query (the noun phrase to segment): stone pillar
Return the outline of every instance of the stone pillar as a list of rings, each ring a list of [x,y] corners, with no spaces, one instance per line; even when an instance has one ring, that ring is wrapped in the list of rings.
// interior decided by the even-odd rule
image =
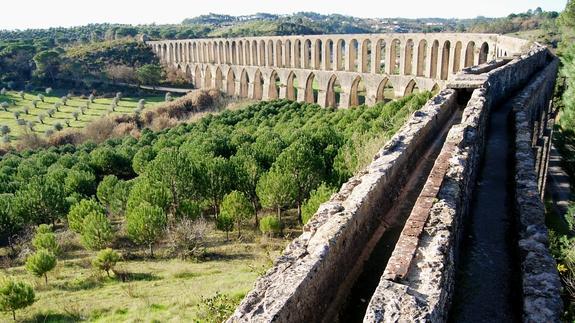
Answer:
[[[393,75],[393,70],[395,66],[395,53],[391,53],[393,52],[393,38],[390,42],[386,40],[386,52],[385,69],[388,75]]]
[[[405,61],[406,57],[407,44],[405,40],[400,40],[399,45],[399,51],[400,55],[399,62],[399,75],[406,75],[405,67],[406,67]]]
[[[346,71],[351,71],[352,69],[350,68],[351,62],[351,39],[346,39],[346,47],[344,53],[344,66],[343,70]]]
[[[378,39],[371,39],[371,67],[369,72],[373,74],[379,74],[379,67],[380,63],[377,56],[377,52],[380,50],[379,45]]]
[[[311,40],[311,60],[309,68],[312,69],[319,69],[320,67],[318,66],[319,61],[317,58],[317,45],[315,40]]]

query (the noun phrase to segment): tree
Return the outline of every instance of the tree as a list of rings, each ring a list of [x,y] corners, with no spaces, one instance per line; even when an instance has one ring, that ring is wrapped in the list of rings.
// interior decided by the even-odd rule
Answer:
[[[12,206],[16,214],[31,223],[50,223],[54,225],[56,220],[64,216],[68,210],[68,206],[64,189],[64,185],[60,182],[45,176],[33,176],[20,190],[15,193]]]
[[[169,214],[176,215],[183,201],[187,199],[198,198],[201,196],[203,177],[198,162],[194,159],[188,157],[187,153],[174,148],[166,148],[159,152],[157,156],[148,165],[146,169],[147,176],[151,181],[155,182],[169,190],[171,199],[167,210]]]
[[[214,157],[209,155],[204,157],[203,162],[203,169],[205,170],[206,180],[205,191],[207,200],[208,198],[216,216],[218,217],[220,205],[224,196],[230,191],[235,179],[235,170],[232,163],[223,157]]]
[[[229,240],[229,232],[233,230],[234,223],[234,219],[231,215],[226,213],[227,214],[220,214],[216,219],[216,228],[219,230],[226,232],[226,241]]]
[[[129,236],[135,243],[148,246],[151,258],[153,255],[153,245],[162,237],[167,223],[165,214],[162,208],[144,202],[136,208],[128,212],[126,219],[127,232]]]
[[[106,272],[107,276],[110,277],[110,271],[115,267],[116,263],[120,260],[121,256],[117,252],[110,248],[102,249],[93,260],[92,263],[93,267]]]
[[[86,216],[83,222],[83,227],[81,237],[82,244],[88,249],[93,250],[100,250],[108,245],[113,238],[113,231],[109,220],[106,215],[100,212],[95,212],[93,211]]]
[[[161,66],[153,64],[147,64],[138,68],[136,72],[137,78],[140,84],[146,84],[153,85],[158,84],[162,77],[162,70]]]
[[[48,77],[51,82],[55,82],[55,79],[59,71],[60,63],[62,60],[58,51],[54,50],[45,50],[47,51],[42,51],[36,54],[33,59],[36,65],[36,73],[41,77]],[[49,92],[46,93],[49,94]]]
[[[98,186],[97,191],[97,196],[101,203],[105,205],[107,209],[109,208],[112,201],[114,195],[114,191],[115,187],[119,180],[115,175],[106,175],[103,179]]]
[[[70,210],[67,216],[68,221],[68,225],[70,229],[78,233],[82,233],[84,224],[84,219],[90,214],[96,212],[96,213],[105,214],[105,210],[98,202],[93,199],[83,199],[78,203],[73,205]]]
[[[172,200],[169,189],[158,183],[146,177],[141,176],[135,180],[135,182],[130,191],[127,202],[126,209],[127,213],[137,208],[144,202],[148,203],[153,206],[157,206],[164,210],[168,209]]]
[[[232,162],[234,163],[237,174],[237,185],[238,187],[250,201],[252,205],[252,209],[254,213],[256,229],[259,224],[259,222],[257,214],[259,201],[257,194],[257,184],[264,171],[253,154],[253,150],[243,149],[243,146],[232,158]]]
[[[320,205],[328,200],[335,191],[335,189],[329,187],[324,183],[315,190],[312,192],[309,197],[302,206],[302,223],[306,224],[309,220],[315,213],[318,209]]]
[[[277,169],[285,176],[291,177],[289,181],[294,185],[289,187],[293,190],[292,194],[297,207],[298,218],[302,223],[301,210],[301,206],[303,202],[308,196],[311,190],[315,188],[320,182],[324,173],[322,160],[319,153],[314,149],[313,144],[309,138],[303,137],[293,143],[281,153],[272,168]]]
[[[16,234],[22,227],[24,223],[23,218],[14,212],[13,211],[12,204],[13,194],[0,194],[0,232],[2,236],[7,238],[9,246],[13,249],[11,250],[14,251],[13,246],[13,240]]]
[[[86,196],[93,196],[95,189],[95,183],[96,179],[94,174],[92,172],[81,170],[71,169],[68,173],[64,183],[65,192],[69,195],[73,193],[77,193]]]
[[[36,250],[47,250],[55,255],[59,254],[60,250],[55,234],[52,231],[51,227],[45,224],[41,224],[37,229],[35,236],[32,240],[32,244]]]
[[[4,278],[0,284],[0,310],[7,312],[11,312],[14,320],[16,320],[16,310],[22,309],[32,305],[35,301],[35,294],[33,288],[28,284],[8,278]]]
[[[56,267],[57,261],[55,255],[49,251],[44,249],[40,249],[33,254],[27,258],[25,266],[28,271],[32,274],[37,277],[44,277],[46,285],[48,284],[47,273]]]
[[[292,205],[295,200],[295,193],[297,185],[293,181],[291,177],[276,170],[271,170],[271,171],[263,175],[257,185],[257,194],[264,207],[276,208],[278,220],[281,222],[281,209]]]
[[[244,221],[250,218],[253,213],[253,209],[251,204],[249,200],[245,196],[245,195],[238,191],[233,191],[224,197],[221,207],[221,214],[231,218],[235,220],[238,231],[238,239],[241,235],[241,227]]]

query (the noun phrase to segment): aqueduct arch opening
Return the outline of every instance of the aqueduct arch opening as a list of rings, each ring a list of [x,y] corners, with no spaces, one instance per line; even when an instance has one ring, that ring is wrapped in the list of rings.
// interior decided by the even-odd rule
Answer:
[[[269,93],[268,95],[270,99],[278,99],[279,97],[279,87],[281,84],[280,79],[276,71],[272,71],[270,78],[269,87]]]
[[[339,107],[340,103],[340,100],[341,86],[338,80],[336,75],[332,75],[328,83],[327,89],[325,106],[328,107],[335,108]]]
[[[294,72],[292,72],[288,75],[286,87],[286,99],[296,101],[298,97],[298,86],[299,86],[298,82],[297,77]]]
[[[358,106],[364,104],[365,104],[366,94],[366,89],[365,84],[362,79],[362,78],[358,76],[352,83],[349,99],[349,106]]]

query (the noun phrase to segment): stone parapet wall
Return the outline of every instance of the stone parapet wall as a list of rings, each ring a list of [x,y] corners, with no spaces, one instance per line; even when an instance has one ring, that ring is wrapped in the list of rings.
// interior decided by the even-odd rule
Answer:
[[[417,321],[421,320],[437,322],[446,321],[454,288],[455,264],[458,252],[463,219],[467,214],[473,193],[474,185],[484,147],[487,119],[492,108],[511,100],[513,94],[522,89],[520,97],[524,95],[530,102],[527,126],[531,131],[517,131],[529,143],[534,142],[533,130],[542,128],[536,121],[548,116],[540,111],[553,92],[554,78],[556,74],[556,63],[545,48],[534,47],[529,53],[516,58],[504,65],[497,61],[491,62],[482,67],[487,73],[479,74],[463,71],[449,86],[458,89],[470,88],[468,81],[474,86],[482,82],[482,87],[474,91],[463,113],[461,123],[452,127],[444,145],[444,150],[456,146],[452,155],[440,189],[418,242],[414,258],[410,265],[407,276],[393,280],[384,275],[369,304],[364,322]],[[527,321],[540,322],[555,321],[553,316],[559,313],[556,301],[560,297],[557,288],[558,276],[549,262],[553,260],[549,255],[545,242],[546,236],[542,206],[538,189],[538,180],[534,161],[529,165],[532,174],[521,184],[533,190],[519,194],[522,198],[533,199],[532,203],[538,203],[541,208],[533,208],[528,214],[537,214],[535,223],[537,228],[526,226],[535,231],[530,240],[521,240],[519,248],[525,254],[522,266],[524,291],[524,310]],[[541,255],[544,266],[538,271],[534,271],[532,259],[535,255]],[[533,76],[545,69],[546,82],[544,87],[539,78],[532,80]],[[535,312],[546,316],[539,316],[545,320],[533,320]],[[548,279],[537,283],[536,273]],[[540,164],[546,164],[547,160],[541,160]],[[521,221],[530,221],[529,216]],[[522,238],[526,233],[520,232]],[[527,203],[528,208],[533,204]],[[539,243],[534,242],[537,237]]]
[[[460,124],[453,126],[448,134],[444,147],[454,147],[442,183],[419,240],[415,256],[416,261],[411,262],[407,277],[397,282],[382,278],[368,306],[364,322],[421,321],[437,322],[446,320],[450,301],[454,285],[455,260],[459,238],[461,218],[465,216],[471,199],[473,187],[481,159],[483,147],[488,108],[485,89],[476,89],[463,112]]]
[[[542,192],[541,177],[545,175],[548,161],[551,135],[550,130],[552,123],[548,124],[549,102],[551,101],[558,67],[558,60],[554,59],[525,89],[521,91],[512,103],[514,115],[515,141],[514,163],[515,167],[515,208],[518,218],[519,242],[523,296],[523,322],[559,322],[562,313],[561,282],[556,267],[556,263],[548,249],[548,234],[545,222],[545,208],[541,200]]]
[[[353,274],[357,269],[361,255],[373,234],[382,221],[381,215],[387,211],[403,186],[406,179],[426,147],[435,137],[457,106],[455,90],[445,90],[430,100],[422,109],[414,113],[408,121],[378,153],[367,168],[344,184],[339,192],[332,197],[329,202],[323,204],[304,228],[304,233],[290,244],[268,272],[257,280],[254,288],[244,299],[228,322],[306,322],[319,321],[337,313],[327,313],[332,304],[342,300],[347,296],[337,293],[348,289],[341,287],[354,281]]]

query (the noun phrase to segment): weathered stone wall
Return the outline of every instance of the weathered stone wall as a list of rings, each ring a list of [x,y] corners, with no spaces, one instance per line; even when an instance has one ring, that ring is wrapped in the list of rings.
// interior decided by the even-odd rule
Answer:
[[[485,89],[476,89],[463,112],[460,124],[453,126],[448,135],[444,147],[455,147],[451,157],[435,204],[431,208],[414,256],[415,260],[411,264],[406,278],[397,282],[383,278],[369,303],[364,322],[426,321],[437,322],[446,320],[447,312],[454,284],[455,259],[459,237],[461,219],[466,213],[472,194],[473,186],[479,165],[484,142],[485,127],[488,114],[488,107]]]
[[[304,233],[290,244],[268,272],[256,281],[255,287],[244,299],[229,321],[234,322],[256,321],[261,322],[273,321],[278,322],[316,322],[329,318],[327,312],[331,304],[346,297],[338,292],[348,290],[343,285],[352,283],[355,277],[349,277],[359,264],[358,260],[374,232],[380,225],[382,220],[381,216],[391,207],[393,200],[398,194],[427,144],[433,139],[457,106],[455,90],[444,90],[430,101],[419,111],[414,113],[410,119],[380,152],[375,157],[373,162],[363,171],[349,180],[327,203],[322,204],[314,216],[304,228]]]
[[[436,322],[446,320],[454,286],[455,264],[457,256],[463,218],[467,213],[484,144],[487,118],[492,108],[509,100],[512,95],[532,79],[533,75],[546,66],[547,87],[540,86],[536,92],[531,84],[521,92],[533,101],[534,108],[529,109],[531,118],[527,125],[533,130],[543,102],[552,94],[553,78],[556,73],[556,66],[551,62],[547,49],[536,47],[527,54],[503,65],[497,61],[480,68],[487,72],[479,75],[463,71],[451,85],[455,88],[468,88],[465,82],[483,80],[482,88],[475,90],[463,113],[461,124],[451,127],[443,150],[455,148],[451,158],[435,203],[430,211],[407,275],[399,279],[388,272],[384,275],[369,304],[364,322],[378,322],[423,320]],[[525,317],[530,318],[535,312],[556,315],[560,313],[555,303],[559,295],[556,289],[558,277],[548,262],[540,271],[523,273],[524,278],[525,300]],[[534,208],[530,213],[534,212],[538,215],[535,232],[531,232],[540,243],[521,241],[519,247],[525,254],[526,245],[532,248],[530,256],[541,255],[543,263],[549,261],[548,251],[541,240],[546,232],[541,209]],[[535,190],[524,197],[536,200],[541,204],[537,190],[537,176],[532,174],[526,180]],[[533,286],[537,281],[533,275],[550,275],[537,286]],[[541,316],[539,322],[554,321],[552,316]],[[531,262],[523,260],[523,267],[533,270]],[[401,247],[394,252],[405,252]],[[534,161],[530,170],[535,170]]]
[[[559,62],[555,58],[516,98],[512,103],[514,115],[515,139],[515,184],[515,208],[518,216],[519,246],[521,261],[522,286],[523,290],[523,322],[559,322],[562,311],[561,288],[561,282],[556,269],[556,263],[548,249],[548,234],[545,222],[545,209],[541,199],[542,193],[541,177],[545,176],[550,144],[551,133],[548,124],[549,103],[552,97]]]

